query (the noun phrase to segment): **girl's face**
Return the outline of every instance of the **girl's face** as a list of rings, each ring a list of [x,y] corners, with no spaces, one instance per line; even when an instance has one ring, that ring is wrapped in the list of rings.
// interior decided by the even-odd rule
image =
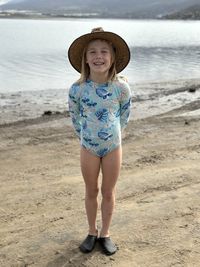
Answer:
[[[97,75],[95,74],[102,75],[108,75],[110,67],[111,67],[112,63],[112,50],[111,45],[106,42],[107,41],[99,40],[95,40],[90,42],[86,51],[86,62],[89,66],[90,70],[90,75]]]

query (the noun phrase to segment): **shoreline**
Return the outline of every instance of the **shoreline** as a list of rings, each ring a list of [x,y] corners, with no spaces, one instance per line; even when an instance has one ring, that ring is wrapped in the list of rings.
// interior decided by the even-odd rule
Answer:
[[[131,119],[135,120],[166,113],[182,107],[182,106],[191,104],[191,109],[198,112],[199,107],[192,104],[196,101],[200,101],[200,79],[193,79],[189,80],[181,80],[145,83],[130,85],[133,94],[132,97],[133,107]],[[5,93],[0,93],[0,125],[1,127],[12,124],[23,123],[31,123],[44,120],[54,120],[61,117],[69,118],[67,101],[68,95],[68,90],[62,89],[55,90],[49,89],[51,90],[28,91],[24,91]]]
[[[154,17],[141,17],[133,16],[129,15],[127,18],[127,14],[122,15],[118,14],[116,14],[116,16],[110,14],[106,14],[106,15],[102,13],[100,14],[92,13],[86,14],[88,13],[74,14],[67,14],[61,15],[47,14],[39,12],[39,14],[35,13],[30,14],[26,13],[22,13],[22,14],[15,12],[17,13],[12,13],[2,10],[0,10],[0,19],[22,19],[33,20],[31,19],[38,20],[57,20],[78,19],[117,19],[138,20],[148,20],[169,21],[199,21],[200,17],[190,16],[173,16],[173,14],[168,16],[158,17],[160,16]]]

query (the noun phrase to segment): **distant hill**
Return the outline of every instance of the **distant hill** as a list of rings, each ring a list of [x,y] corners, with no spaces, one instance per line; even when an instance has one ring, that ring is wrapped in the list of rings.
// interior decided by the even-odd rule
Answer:
[[[40,12],[44,14],[54,15],[69,16],[78,16],[86,14],[92,14],[97,17],[105,17],[140,18],[157,18],[180,11],[180,10],[188,8],[189,6],[198,4],[199,0],[144,0],[102,0],[63,0],[12,0],[7,3],[0,6],[0,10],[2,11],[14,10],[19,12],[25,10],[28,12]]]
[[[200,5],[195,5],[175,13],[169,14],[163,17],[165,19],[174,19],[191,20],[200,20]]]

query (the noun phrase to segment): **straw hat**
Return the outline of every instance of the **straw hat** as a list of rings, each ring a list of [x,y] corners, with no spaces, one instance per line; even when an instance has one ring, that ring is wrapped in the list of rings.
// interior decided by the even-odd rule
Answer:
[[[121,72],[128,64],[130,60],[130,52],[129,48],[127,44],[120,36],[112,32],[104,31],[101,27],[93,29],[90,33],[83,35],[76,39],[74,41],[69,48],[68,53],[69,60],[72,66],[80,73],[81,71],[82,54],[85,47],[90,41],[97,39],[102,39],[112,43],[113,47],[115,48],[116,64],[116,69],[117,73]]]

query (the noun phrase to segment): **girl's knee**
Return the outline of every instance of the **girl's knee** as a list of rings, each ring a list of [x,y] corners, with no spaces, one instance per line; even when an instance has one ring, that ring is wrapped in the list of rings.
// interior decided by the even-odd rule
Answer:
[[[99,190],[98,186],[97,188],[92,188],[94,189],[88,188],[86,190],[86,194],[87,198],[92,199],[93,199],[97,198]]]
[[[101,190],[102,196],[102,198],[107,201],[112,201],[114,199],[115,195],[115,190],[110,190],[112,191],[103,189]]]

